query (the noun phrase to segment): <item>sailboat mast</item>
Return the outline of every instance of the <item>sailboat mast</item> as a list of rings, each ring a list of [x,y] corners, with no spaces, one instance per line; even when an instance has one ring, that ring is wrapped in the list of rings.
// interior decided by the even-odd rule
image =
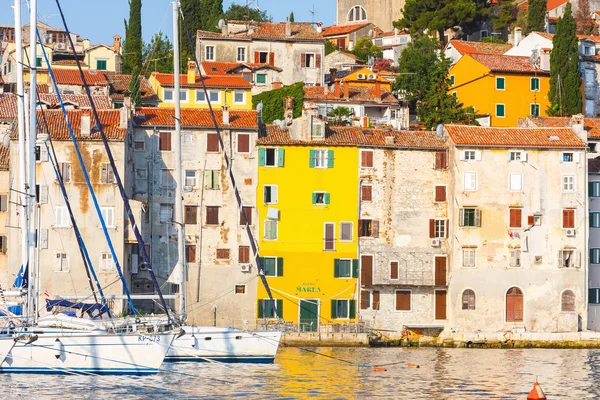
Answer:
[[[36,78],[37,56],[37,38],[36,34],[37,24],[37,0],[30,0],[30,52],[29,56],[30,70],[30,119],[27,155],[29,159],[28,168],[28,192],[27,213],[29,217],[28,248],[28,258],[29,262],[28,277],[28,285],[29,291],[33,297],[33,303],[37,304],[37,292],[34,277],[35,241],[34,237],[36,229],[34,208],[35,204],[36,178],[36,171],[35,148],[37,132],[37,116],[36,112],[37,100],[37,82]],[[34,324],[37,323],[37,309],[33,309],[29,315],[32,315]],[[30,301],[28,308],[32,308],[32,301]]]
[[[175,145],[174,143],[176,165],[175,178],[176,185],[175,194],[175,207],[174,224],[177,230],[177,248],[178,260],[175,269],[181,271],[179,288],[180,296],[179,313],[183,320],[186,314],[186,295],[187,269],[185,257],[185,243],[183,211],[183,196],[182,185],[183,183],[181,137],[181,115],[180,92],[180,58],[178,20],[179,16],[179,1],[173,1],[173,46],[174,54],[173,58],[174,70],[175,100]]]

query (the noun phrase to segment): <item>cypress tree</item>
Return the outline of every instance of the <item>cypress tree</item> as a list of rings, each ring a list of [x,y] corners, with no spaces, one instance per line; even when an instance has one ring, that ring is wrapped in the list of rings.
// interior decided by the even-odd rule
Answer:
[[[141,67],[136,66],[132,72],[128,90],[131,94],[131,98],[132,102],[135,106],[141,106],[141,102],[140,83],[140,77]]]
[[[579,68],[578,40],[576,34],[577,27],[572,12],[571,4],[567,3],[563,17],[558,22],[556,28],[556,33],[553,38],[553,49],[550,58],[551,75],[549,97],[551,104],[548,110],[548,114],[552,115],[569,116],[580,113],[582,109],[582,96],[580,87],[581,83]]]
[[[137,66],[140,71],[142,67],[142,49],[143,45],[142,40],[141,10],[142,4],[142,0],[129,0],[130,12],[129,21],[125,21],[125,28],[126,36],[123,51],[124,49],[123,66],[123,73],[131,74]]]
[[[528,34],[532,32],[544,32],[546,23],[547,0],[529,0],[528,4],[527,17],[527,25],[526,29],[525,34]]]
[[[294,21],[295,23],[295,17],[293,12],[291,12],[289,17],[289,21],[293,23]]]

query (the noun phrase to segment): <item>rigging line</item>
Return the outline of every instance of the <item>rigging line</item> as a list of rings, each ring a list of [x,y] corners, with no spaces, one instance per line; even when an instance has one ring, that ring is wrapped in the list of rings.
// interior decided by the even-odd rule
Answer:
[[[227,167],[238,205],[239,210],[242,216],[257,267],[261,281],[268,295],[274,309],[277,311],[276,304],[270,289],[268,282],[261,264],[257,246],[246,215],[243,211],[243,205],[239,191],[237,187],[230,161],[226,151],[221,133],[208,93],[204,78],[202,74],[196,53],[194,50],[194,45],[182,10],[179,8],[182,21],[190,47],[192,51],[197,70],[207,102],[213,124],[216,131],[220,147],[223,151],[223,157]],[[260,125],[258,130],[260,131]]]
[[[235,289],[226,289],[226,291],[221,293],[221,294],[216,297],[212,299],[210,299],[204,303],[200,304],[196,304],[195,307],[189,307],[189,310],[192,311],[202,307],[206,306],[223,297],[229,294],[234,292]],[[257,275],[247,281],[238,284],[240,284],[240,285],[249,283],[250,282],[258,277]]]
[[[112,256],[115,262],[115,266],[123,283],[124,290],[128,298],[133,313],[136,313],[136,311],[129,293],[125,279],[122,273],[116,253],[108,232],[106,224],[102,215],[98,201],[93,188],[84,162],[70,121],[51,66],[48,62],[47,55],[42,45],[42,51],[48,65],[48,71],[50,76],[56,93],[58,97],[71,139],[73,143],[82,170],[98,216]],[[101,127],[101,122],[96,114],[96,123]],[[90,96],[90,101],[93,105],[93,101]],[[68,31],[66,35],[70,35]],[[70,38],[73,47],[72,39]]]
[[[74,42],[67,25],[59,0],[55,0],[73,53],[86,94],[90,101],[93,114],[112,168],[117,185],[124,204],[125,210],[130,222],[131,228],[133,229],[143,261],[150,275],[166,314],[169,321],[173,321],[154,272],[149,258],[145,248],[145,243],[136,223],[126,192],[117,169],[116,164],[95,105],[92,98],[90,89],[86,81],[79,59],[76,54]],[[136,313],[130,294],[117,259],[115,257],[115,265],[119,274],[123,281],[125,291],[129,300],[133,312]],[[109,238],[104,221],[101,215],[99,215],[106,236]],[[86,175],[92,196],[96,205],[95,196],[92,188],[86,173]],[[111,251],[113,251],[111,242]],[[65,116],[66,118],[66,111],[64,111]]]

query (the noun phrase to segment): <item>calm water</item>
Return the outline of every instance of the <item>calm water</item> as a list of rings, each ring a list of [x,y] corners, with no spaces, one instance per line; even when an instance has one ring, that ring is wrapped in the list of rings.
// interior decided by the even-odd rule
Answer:
[[[551,350],[539,349],[517,350],[443,349],[342,349],[320,348],[315,351],[357,363],[377,365],[389,363],[400,363],[388,366],[386,372],[375,372],[372,368],[358,367],[293,348],[282,348],[274,365],[221,365],[201,363],[165,364],[165,371],[154,377],[129,378],[125,377],[41,376],[13,375],[0,376],[0,398],[57,399],[85,398],[102,399],[116,398],[157,399],[196,398],[324,398],[328,399],[377,397],[383,399],[525,399],[537,375],[549,399],[600,399],[600,389],[595,383],[600,377],[600,350]],[[408,363],[419,364],[421,369],[407,368]]]

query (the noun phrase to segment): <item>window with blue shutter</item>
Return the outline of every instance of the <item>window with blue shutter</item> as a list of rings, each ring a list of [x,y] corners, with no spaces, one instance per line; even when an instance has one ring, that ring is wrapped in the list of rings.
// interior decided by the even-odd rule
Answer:
[[[333,168],[334,166],[334,151],[332,150],[328,150],[327,161],[327,168]]]
[[[600,197],[600,181],[592,181],[590,182],[589,183],[589,197]]]
[[[259,157],[259,166],[265,166],[265,148],[262,148],[262,147],[258,149]]]
[[[600,248],[590,248],[590,264],[600,264]]]
[[[283,148],[279,148],[277,149],[278,157],[278,162],[277,166],[279,167],[283,167],[284,165],[284,157],[285,151]]]
[[[315,168],[315,150],[310,150],[309,153],[309,167],[311,168]]]

